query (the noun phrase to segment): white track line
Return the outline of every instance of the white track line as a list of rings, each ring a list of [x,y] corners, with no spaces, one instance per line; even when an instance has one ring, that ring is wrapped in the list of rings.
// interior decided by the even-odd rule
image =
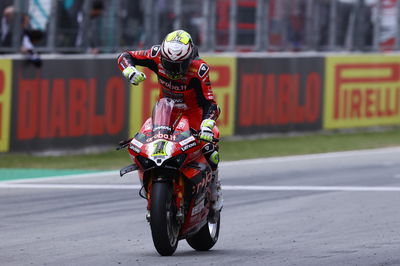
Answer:
[[[241,185],[235,186],[223,185],[222,188],[224,190],[240,190],[263,191],[340,191],[363,192],[383,192],[381,191],[390,192],[400,192],[400,187],[386,187],[352,186],[239,186]]]
[[[100,184],[29,184],[13,183],[9,182],[11,183],[0,183],[0,189],[5,188],[11,188],[34,189],[80,189],[99,190],[103,189],[114,190],[135,189],[139,189],[142,187],[139,185],[122,185]]]
[[[226,185],[221,188],[226,191],[296,191],[338,191],[361,192],[400,192],[400,187],[371,187],[363,186],[365,187],[357,186],[256,186]],[[12,188],[19,189],[77,189],[100,190],[104,189],[109,190],[126,190],[139,189],[142,187],[139,185],[121,185],[99,184],[98,185],[92,184],[27,184],[5,183],[0,183],[0,189],[8,189]]]

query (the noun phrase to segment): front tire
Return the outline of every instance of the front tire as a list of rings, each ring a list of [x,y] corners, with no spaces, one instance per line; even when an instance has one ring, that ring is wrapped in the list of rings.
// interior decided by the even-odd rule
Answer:
[[[151,198],[150,223],[153,242],[156,249],[161,256],[171,256],[175,251],[178,244],[178,238],[180,227],[176,219],[176,215],[177,211],[173,194],[173,189],[171,184],[166,182],[160,182],[158,183],[154,183],[152,187]]]
[[[194,249],[200,251],[206,251],[212,248],[218,240],[220,227],[220,213],[219,211],[217,220],[216,221],[212,221],[212,219],[208,218],[208,222],[194,235],[186,239],[189,245]]]

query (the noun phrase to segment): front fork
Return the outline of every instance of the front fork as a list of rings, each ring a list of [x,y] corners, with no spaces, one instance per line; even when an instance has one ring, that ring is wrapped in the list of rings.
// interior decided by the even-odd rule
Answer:
[[[174,195],[176,195],[176,200],[175,198],[177,212],[176,215],[177,222],[182,225],[184,221],[184,197],[183,199],[184,191],[184,183],[183,176],[179,175],[177,179],[173,179],[172,183],[174,191]],[[149,223],[151,219],[150,211],[151,205],[151,194],[153,181],[154,180],[150,179],[147,186],[147,210],[146,219]]]
[[[179,175],[178,180],[178,182],[174,182],[174,185],[175,195],[177,195],[176,202],[176,207],[178,211],[177,212],[176,217],[179,224],[183,224],[184,220],[184,197],[183,199],[184,191],[184,185],[183,176],[181,175]]]

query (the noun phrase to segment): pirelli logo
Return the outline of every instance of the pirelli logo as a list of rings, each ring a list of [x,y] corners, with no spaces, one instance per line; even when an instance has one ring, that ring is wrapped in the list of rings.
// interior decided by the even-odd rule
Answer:
[[[326,93],[325,103],[326,107],[325,112],[325,128],[332,128],[350,127],[361,126],[370,126],[400,123],[400,57],[396,57],[396,60],[383,57],[357,57],[350,59],[346,58],[344,62],[337,58],[328,58],[327,66]]]

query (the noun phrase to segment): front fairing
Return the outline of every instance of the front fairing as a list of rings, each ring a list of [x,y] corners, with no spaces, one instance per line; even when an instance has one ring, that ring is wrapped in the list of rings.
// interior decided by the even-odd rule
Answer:
[[[188,159],[192,160],[196,157],[201,155],[201,149],[199,141],[192,135],[189,127],[189,123],[187,119],[183,114],[182,109],[178,108],[172,99],[162,98],[156,103],[152,113],[152,117],[145,122],[140,131],[135,136],[131,142],[129,148],[129,152],[135,161],[143,171],[149,170],[156,167],[162,167],[180,169],[184,162]]]

